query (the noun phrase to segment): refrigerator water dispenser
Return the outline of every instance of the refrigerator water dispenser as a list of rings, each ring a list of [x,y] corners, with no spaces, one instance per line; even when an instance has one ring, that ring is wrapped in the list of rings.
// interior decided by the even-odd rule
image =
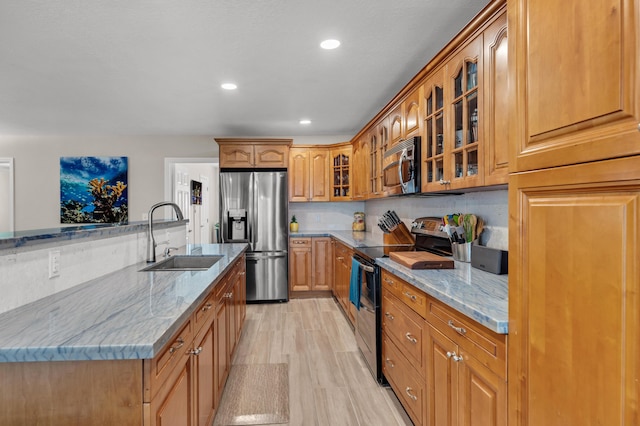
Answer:
[[[228,212],[228,221],[229,225],[228,232],[228,238],[231,240],[247,240],[247,213],[245,209],[229,209]]]

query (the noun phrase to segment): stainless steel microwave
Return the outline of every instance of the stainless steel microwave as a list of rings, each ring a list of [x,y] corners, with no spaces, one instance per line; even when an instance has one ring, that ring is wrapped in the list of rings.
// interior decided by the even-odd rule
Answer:
[[[384,153],[384,163],[387,164],[384,168],[383,173],[383,189],[387,195],[406,194],[412,194],[419,193],[421,189],[420,174],[420,137],[416,136],[397,143]]]

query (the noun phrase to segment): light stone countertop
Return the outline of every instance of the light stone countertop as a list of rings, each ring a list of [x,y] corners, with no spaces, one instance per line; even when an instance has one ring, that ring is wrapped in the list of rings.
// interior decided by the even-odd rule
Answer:
[[[508,276],[492,274],[472,267],[469,263],[455,261],[455,269],[421,270],[412,270],[387,258],[377,258],[376,262],[380,267],[403,279],[412,285],[476,321],[494,332],[501,334],[508,334]],[[297,237],[332,236],[353,248],[379,246],[384,245],[382,236],[376,236],[369,232],[335,231],[306,231],[308,232],[291,233],[289,237]]]
[[[58,361],[69,360],[149,359],[154,357],[206,297],[233,264],[248,248],[248,244],[209,244],[187,246],[186,251],[191,254],[224,255],[222,259],[206,271],[168,272],[139,272],[148,265],[143,262],[128,267],[4,313],[0,317],[0,362]],[[184,249],[175,253],[184,255]]]

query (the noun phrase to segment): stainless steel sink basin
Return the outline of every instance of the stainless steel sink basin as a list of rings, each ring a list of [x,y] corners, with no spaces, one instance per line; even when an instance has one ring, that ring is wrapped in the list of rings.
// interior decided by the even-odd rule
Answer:
[[[206,271],[225,256],[217,255],[175,255],[159,262],[153,264],[141,270],[142,271]]]

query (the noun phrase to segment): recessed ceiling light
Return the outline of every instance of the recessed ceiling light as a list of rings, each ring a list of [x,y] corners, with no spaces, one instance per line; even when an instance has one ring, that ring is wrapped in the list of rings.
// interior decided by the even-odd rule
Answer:
[[[321,48],[329,50],[334,49],[340,46],[340,41],[335,39],[327,39],[329,40],[325,40],[320,43]]]
[[[224,89],[227,90],[233,90],[237,89],[237,85],[233,83],[224,83],[220,86]]]
[[[299,122],[300,124],[305,125],[311,124],[311,120],[307,119],[301,119]]]

